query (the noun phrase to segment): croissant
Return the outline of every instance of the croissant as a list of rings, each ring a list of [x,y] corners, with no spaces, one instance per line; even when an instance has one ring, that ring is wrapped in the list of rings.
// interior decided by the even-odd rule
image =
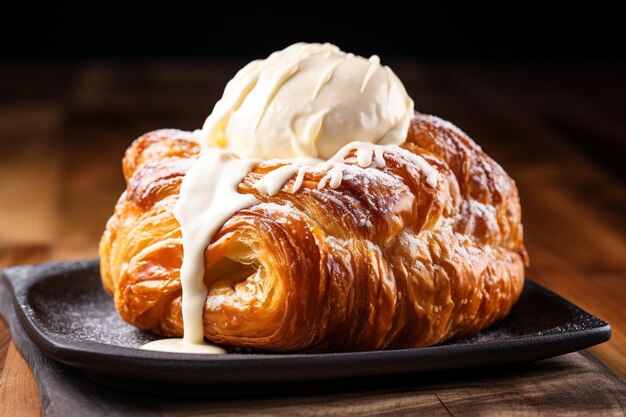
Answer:
[[[253,185],[267,173],[285,164],[278,160],[259,163],[238,186],[238,192],[254,194],[261,203],[237,212],[224,224],[205,251],[205,282],[209,290],[203,316],[205,338],[219,344],[285,352],[321,352],[360,351],[427,346],[455,337],[472,335],[506,316],[521,292],[528,257],[524,247],[520,205],[515,182],[462,131],[437,117],[415,113],[405,143],[385,153],[386,167],[361,169],[350,156],[339,188],[316,188],[325,172],[307,171],[300,191],[291,192],[292,178],[272,197],[259,193]],[[172,212],[177,200],[182,179],[201,150],[191,133],[175,130],[158,130],[140,137],[128,149],[122,163],[127,184],[106,227],[99,246],[103,287],[114,296],[116,309],[124,320],[142,329],[168,336],[183,335],[180,272],[183,254],[180,227]],[[429,186],[411,155],[419,155],[438,171],[441,179],[435,187]]]

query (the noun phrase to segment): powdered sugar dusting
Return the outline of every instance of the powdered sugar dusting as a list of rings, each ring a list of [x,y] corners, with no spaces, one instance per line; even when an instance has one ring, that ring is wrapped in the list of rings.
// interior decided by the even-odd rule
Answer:
[[[439,173],[423,158],[395,145],[378,145],[366,142],[354,141],[341,148],[331,159],[314,164],[303,160],[294,160],[282,166],[267,174],[253,186],[260,192],[271,196],[279,192],[287,181],[295,174],[295,179],[290,192],[295,193],[300,189],[303,183],[305,174],[309,172],[320,172],[324,173],[317,186],[318,190],[328,187],[335,189],[341,185],[345,173],[352,168],[371,169],[378,169],[386,167],[385,152],[390,150],[401,153],[417,167],[426,177],[426,183],[431,187],[435,188],[439,180]]]

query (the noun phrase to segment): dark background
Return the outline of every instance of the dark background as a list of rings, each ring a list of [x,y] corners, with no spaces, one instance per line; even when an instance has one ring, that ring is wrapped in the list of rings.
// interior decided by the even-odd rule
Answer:
[[[164,89],[179,94],[199,88],[204,92],[193,91],[201,108],[195,108],[188,94],[187,106],[175,108],[190,119],[175,117],[168,101],[148,100],[149,105],[159,110],[163,118],[139,124],[137,131],[167,125],[190,129],[200,125],[220,95],[227,80],[250,59],[261,58],[296,41],[336,43],[343,50],[366,56],[377,53],[402,79],[420,111],[431,112],[454,121],[460,117],[447,105],[437,106],[439,93],[462,105],[467,99],[454,90],[458,80],[466,90],[474,87],[471,77],[477,77],[536,119],[555,130],[621,180],[626,180],[623,158],[626,153],[625,125],[626,91],[624,55],[625,19],[615,2],[580,1],[560,2],[395,2],[385,1],[352,3],[317,1],[271,2],[257,1],[167,1],[135,2],[114,0],[106,2],[54,3],[14,2],[4,6],[0,35],[2,46],[0,62],[5,70],[0,81],[0,104],[40,98],[62,100],[71,95],[67,90],[81,81],[85,68],[101,68],[123,92],[109,91],[113,101],[106,113],[99,109],[92,117],[116,117],[116,123],[138,122],[137,105],[126,100],[124,89],[146,98]],[[155,62],[194,72],[192,63],[217,70],[198,77],[212,83],[210,87],[193,87],[195,82],[171,85],[142,75],[144,70],[156,74],[162,73]],[[413,80],[421,67],[432,80],[418,86]],[[90,124],[83,104],[79,105],[77,121]],[[424,86],[432,86],[432,99],[424,94]],[[107,65],[118,65],[107,71]]]
[[[147,57],[214,57],[260,57],[297,41],[334,42],[344,50],[364,55],[378,54],[384,57],[407,56],[421,59],[452,60],[614,61],[624,59],[624,18],[616,6],[596,1],[544,2],[499,2],[495,3],[435,1],[423,2],[366,1],[355,3],[315,1],[272,2],[260,1],[165,1],[137,2],[114,0],[105,2],[86,2],[41,4],[31,1],[5,6],[1,29],[4,58]]]

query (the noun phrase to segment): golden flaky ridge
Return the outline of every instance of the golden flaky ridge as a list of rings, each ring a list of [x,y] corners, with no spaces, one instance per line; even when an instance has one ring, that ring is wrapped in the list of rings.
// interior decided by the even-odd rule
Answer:
[[[204,309],[204,332],[207,339],[225,345],[253,347],[273,351],[332,351],[371,350],[432,345],[453,337],[474,334],[507,315],[523,288],[525,255],[518,194],[513,180],[469,138],[456,127],[433,116],[415,114],[405,144],[395,151],[385,151],[386,167],[362,169],[350,158],[340,188],[316,190],[323,171],[307,173],[301,190],[291,194],[292,178],[274,198],[261,195],[251,186],[266,173],[280,166],[279,161],[261,163],[240,183],[239,192],[254,194],[262,203],[239,211],[224,225],[205,252],[205,282],[210,289]],[[143,329],[169,336],[182,336],[180,267],[183,259],[180,227],[172,213],[183,177],[200,151],[188,132],[161,129],[143,136],[130,145],[122,163],[128,185],[118,202],[100,243],[101,273],[104,286],[114,296],[116,308],[123,319]],[[426,184],[426,178],[412,160],[413,153],[423,157],[442,175],[435,189]]]

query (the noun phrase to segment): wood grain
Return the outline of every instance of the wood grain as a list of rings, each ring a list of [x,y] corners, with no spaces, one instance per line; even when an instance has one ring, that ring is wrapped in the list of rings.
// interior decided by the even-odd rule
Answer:
[[[454,65],[419,63],[409,60],[390,62],[414,99],[417,109],[452,121],[468,133],[515,178],[520,189],[527,246],[532,259],[528,275],[613,325],[613,340],[591,350],[620,375],[626,376],[626,322],[623,311],[626,288],[626,191],[623,172],[604,163],[612,158],[608,149],[623,149],[626,121],[623,117],[625,90],[622,67],[522,66]],[[146,131],[167,126],[190,130],[200,126],[227,82],[243,61],[168,61],[132,62],[91,61],[71,64],[6,64],[0,71],[0,267],[53,259],[96,257],[98,238],[124,185],[119,162],[124,150],[133,139]],[[473,398],[473,387],[439,390],[327,397],[317,403],[304,399],[257,404],[252,408],[216,407],[212,411],[223,414],[242,409],[262,415],[297,414],[309,409],[309,415],[389,414],[423,412],[435,415],[472,415],[471,404],[488,404],[486,415],[547,413],[575,415],[575,409],[554,410],[543,395],[556,381],[536,379],[526,385],[494,387],[486,397]],[[15,349],[7,342],[8,330],[0,325],[0,362],[4,363],[2,399],[24,396],[18,405],[24,413],[40,414],[37,396],[35,385]],[[580,397],[595,405],[601,393],[594,391],[561,394],[573,401]],[[616,404],[607,403],[605,409],[586,410],[617,416]],[[509,399],[505,408],[499,406],[501,397]],[[586,139],[594,145],[580,147]],[[593,373],[584,376],[593,381]]]
[[[18,351],[15,345],[11,342],[8,347],[5,364],[0,381],[0,413],[0,417],[29,416],[37,416],[41,415],[40,404],[36,383],[31,370]]]
[[[27,416],[38,416],[42,414],[39,395],[36,383],[31,370],[18,351],[11,339],[10,331],[5,322],[0,318],[0,417]],[[12,246],[0,246],[0,271],[7,266],[37,263],[49,258],[49,247],[45,245],[16,245]]]
[[[11,340],[11,336],[10,331],[7,326],[5,322],[0,318],[0,379],[2,376],[6,358]]]

